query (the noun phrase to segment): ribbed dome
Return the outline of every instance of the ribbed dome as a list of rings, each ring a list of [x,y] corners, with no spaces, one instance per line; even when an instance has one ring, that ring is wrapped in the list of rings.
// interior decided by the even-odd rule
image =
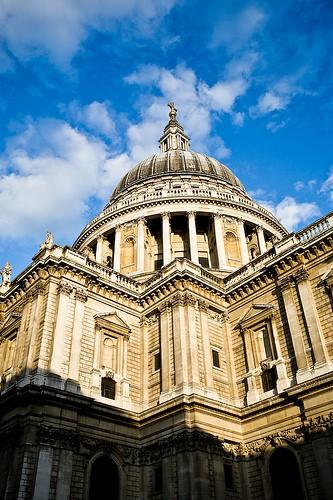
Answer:
[[[115,189],[112,196],[113,197],[134,184],[149,178],[175,173],[186,173],[216,177],[223,181],[244,191],[246,191],[237,177],[224,165],[215,159],[203,154],[190,151],[178,150],[171,150],[151,156],[142,161],[129,171],[121,180]]]

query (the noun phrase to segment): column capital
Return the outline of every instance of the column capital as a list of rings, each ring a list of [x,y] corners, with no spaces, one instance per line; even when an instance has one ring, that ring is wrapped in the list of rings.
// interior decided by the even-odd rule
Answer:
[[[191,210],[187,211],[187,216],[190,217],[195,217],[196,215],[196,211],[192,211]]]
[[[83,302],[83,303],[87,301],[88,296],[86,290],[82,289],[76,289],[75,296],[75,297],[78,301]]]
[[[304,281],[305,281],[309,278],[309,274],[307,270],[303,267],[299,269],[293,274],[293,277],[297,283]]]
[[[282,291],[287,289],[294,285],[294,283],[292,278],[293,277],[289,275],[278,280],[277,283],[277,284],[281,290]]]
[[[142,216],[140,217],[137,219],[136,218],[137,224],[146,224],[146,219]]]
[[[99,240],[104,241],[108,239],[102,234],[98,234],[100,235],[97,235],[97,240]]]
[[[59,293],[66,294],[64,295],[70,296],[72,292],[74,289],[72,285],[70,283],[66,282],[61,282],[59,285],[58,289]]]
[[[166,218],[170,219],[171,215],[170,212],[165,211],[165,212],[162,213],[162,217],[165,218]]]

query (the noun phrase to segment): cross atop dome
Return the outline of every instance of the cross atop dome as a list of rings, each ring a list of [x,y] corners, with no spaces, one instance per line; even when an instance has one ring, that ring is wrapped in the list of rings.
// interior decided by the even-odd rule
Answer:
[[[169,102],[168,105],[170,109],[169,116],[169,121],[164,130],[163,136],[160,138],[159,143],[161,152],[164,152],[172,150],[178,150],[189,151],[189,137],[185,133],[183,127],[178,123],[177,118],[177,109],[174,102]]]

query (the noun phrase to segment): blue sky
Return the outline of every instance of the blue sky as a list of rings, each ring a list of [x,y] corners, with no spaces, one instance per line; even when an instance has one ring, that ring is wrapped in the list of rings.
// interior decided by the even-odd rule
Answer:
[[[290,230],[297,230],[333,209],[332,85],[333,81],[333,3],[329,0],[272,1],[129,0],[0,0],[0,268],[9,259],[16,275],[27,265],[50,229],[58,244],[71,244],[84,225],[103,207],[120,177],[138,161],[157,150],[157,141],[168,118],[167,101],[174,100],[178,108],[178,118],[190,136],[192,149],[210,154],[229,166],[240,178],[255,199],[271,209]]]

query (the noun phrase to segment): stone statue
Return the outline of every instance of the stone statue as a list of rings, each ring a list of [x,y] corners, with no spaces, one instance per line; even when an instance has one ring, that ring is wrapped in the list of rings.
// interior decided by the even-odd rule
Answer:
[[[175,103],[173,102],[169,102],[168,105],[170,109],[169,116],[171,121],[176,121],[177,112],[177,108],[175,107]]]
[[[54,245],[54,238],[51,232],[48,231],[46,234],[46,238],[44,242],[40,245],[40,250],[45,249],[51,249]]]
[[[2,283],[0,287],[0,291],[3,292],[4,292],[10,287],[11,281],[12,268],[9,262],[7,261],[2,271],[1,270],[2,279]]]

